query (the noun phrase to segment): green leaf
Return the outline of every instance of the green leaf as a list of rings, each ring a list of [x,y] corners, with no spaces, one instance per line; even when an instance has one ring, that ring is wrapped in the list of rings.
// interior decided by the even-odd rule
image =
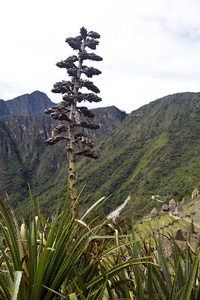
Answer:
[[[23,272],[21,271],[16,271],[15,273],[14,280],[14,284],[12,294],[11,300],[17,300],[20,286],[23,274]]]
[[[101,198],[92,205],[86,212],[82,217],[81,220],[83,220],[92,210],[93,209],[106,198],[104,197]]]
[[[138,299],[144,300],[144,295],[142,285],[141,276],[140,271],[139,264],[135,264],[133,265],[135,278],[136,286],[136,291]],[[140,254],[139,248],[137,244],[133,227],[133,225],[132,226],[132,234],[133,244],[132,255],[134,259],[136,259],[140,260],[140,259],[139,252]],[[132,219],[132,224],[133,224],[133,220]]]
[[[153,300],[155,299],[153,291],[153,279],[152,264],[150,263],[148,263],[147,266],[148,286],[148,298],[149,300]],[[149,246],[149,257],[148,261],[151,262],[152,262],[151,253],[151,243]]]
[[[9,289],[8,281],[5,279],[8,279],[4,276],[0,274],[0,299],[4,300],[8,300],[12,298],[11,297]]]
[[[186,285],[181,295],[181,300],[190,299],[191,293],[196,280],[196,276],[199,264],[200,258],[200,249],[199,247],[197,254],[197,256],[193,264],[188,280]]]
[[[166,256],[163,249],[163,242],[161,238],[161,236],[159,233],[158,238],[158,243],[156,249],[157,247],[159,262],[162,268],[162,272],[164,277],[164,279],[167,285],[169,290],[171,290],[172,286],[171,277],[169,269],[169,266],[167,262]]]
[[[69,296],[70,300],[78,300],[78,299],[75,293],[74,293],[70,295]]]

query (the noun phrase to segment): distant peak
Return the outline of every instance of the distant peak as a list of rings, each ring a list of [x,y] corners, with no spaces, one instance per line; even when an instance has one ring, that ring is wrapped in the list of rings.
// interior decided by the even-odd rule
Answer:
[[[44,93],[37,90],[29,94],[28,93],[17,97],[11,100],[5,101],[3,101],[0,105],[0,118],[1,116],[10,115],[32,115],[30,116],[44,115],[44,110],[49,106],[55,105],[48,97],[45,93]]]

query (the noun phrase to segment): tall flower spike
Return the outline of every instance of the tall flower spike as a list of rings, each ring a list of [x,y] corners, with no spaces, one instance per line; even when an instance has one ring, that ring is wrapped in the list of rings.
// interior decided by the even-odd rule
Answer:
[[[66,68],[67,74],[72,77],[70,81],[64,81],[55,83],[52,90],[53,93],[58,93],[63,94],[62,101],[56,106],[46,109],[45,113],[50,115],[53,119],[67,122],[67,125],[60,124],[53,130],[58,135],[50,138],[44,142],[47,145],[53,145],[61,141],[65,140],[68,157],[69,161],[68,176],[71,200],[71,207],[74,217],[76,217],[78,213],[78,208],[76,202],[77,195],[76,182],[77,178],[76,165],[76,157],[80,155],[91,158],[96,159],[99,157],[92,151],[87,149],[87,147],[93,147],[94,144],[87,135],[83,132],[84,128],[96,130],[100,128],[98,124],[80,119],[83,117],[94,118],[94,113],[84,106],[77,106],[77,104],[83,101],[94,102],[99,102],[103,100],[96,94],[101,92],[90,80],[81,79],[81,75],[83,74],[89,78],[100,75],[102,72],[95,68],[83,65],[84,60],[101,61],[101,57],[93,53],[88,53],[86,49],[87,48],[95,50],[98,45],[100,36],[97,32],[91,31],[88,32],[86,28],[82,27],[80,30],[80,35],[76,37],[70,37],[65,40],[72,49],[78,51],[78,54],[70,56],[66,59],[61,61],[56,64],[59,68]],[[94,93],[83,93],[79,90],[86,88]],[[75,129],[80,131],[75,134]]]

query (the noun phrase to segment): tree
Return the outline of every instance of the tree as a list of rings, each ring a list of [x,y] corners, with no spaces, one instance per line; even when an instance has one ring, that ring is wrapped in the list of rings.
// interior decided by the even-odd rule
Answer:
[[[101,61],[101,57],[93,53],[89,53],[85,50],[88,48],[95,50],[99,42],[100,35],[93,31],[87,31],[83,26],[80,30],[80,35],[76,37],[70,37],[65,40],[69,46],[78,52],[77,55],[69,56],[66,60],[58,62],[56,65],[60,68],[64,68],[67,70],[67,74],[72,77],[70,81],[64,81],[55,83],[52,90],[53,93],[59,93],[63,95],[62,100],[59,104],[45,110],[45,113],[49,114],[54,120],[66,121],[69,125],[58,125],[54,130],[55,135],[43,142],[47,145],[52,145],[62,140],[66,140],[66,146],[69,162],[68,175],[70,196],[71,198],[73,210],[73,215],[76,216],[78,212],[76,203],[77,195],[76,181],[77,181],[76,161],[76,157],[81,155],[95,159],[99,158],[95,152],[90,150],[94,144],[90,139],[88,135],[84,133],[84,130],[80,130],[80,128],[99,129],[99,125],[87,120],[95,117],[94,113],[84,106],[79,106],[79,103],[84,101],[93,102],[99,102],[103,100],[97,95],[100,91],[93,83],[87,79],[82,79],[81,76],[88,78],[101,74],[101,71],[95,68],[86,66],[82,63],[86,60]],[[91,92],[83,93],[79,90],[85,88]],[[88,119],[83,120],[84,116]],[[78,132],[75,131],[79,128]]]

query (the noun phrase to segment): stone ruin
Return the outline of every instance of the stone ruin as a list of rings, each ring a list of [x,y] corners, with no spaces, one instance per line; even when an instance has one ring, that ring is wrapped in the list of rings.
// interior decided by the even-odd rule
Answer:
[[[200,193],[198,189],[196,187],[192,193],[192,197],[191,195],[192,199],[194,199],[200,196]]]
[[[188,237],[190,234],[196,234],[195,229],[194,231],[194,227],[193,220],[192,221],[189,225],[188,228],[187,233]]]
[[[184,238],[183,234],[182,229],[177,229],[174,233],[174,239],[176,240],[183,241],[184,239]]]
[[[169,202],[169,207],[176,207],[176,203],[174,199],[171,199]]]
[[[182,199],[181,204],[187,204],[190,200],[190,196],[184,196]]]
[[[163,204],[161,209],[163,213],[164,212],[169,212],[169,206],[167,204]]]
[[[154,207],[152,211],[151,212],[151,216],[153,217],[158,216],[158,210]]]

